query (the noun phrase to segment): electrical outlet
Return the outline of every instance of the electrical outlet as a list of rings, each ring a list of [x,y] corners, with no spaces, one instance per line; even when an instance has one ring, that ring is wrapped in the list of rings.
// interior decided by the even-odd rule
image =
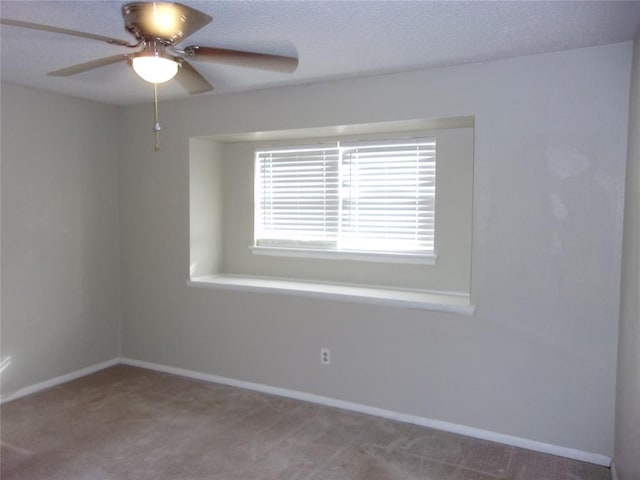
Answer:
[[[330,350],[327,348],[321,348],[320,357],[321,355],[321,363],[325,365],[329,365],[330,363]]]

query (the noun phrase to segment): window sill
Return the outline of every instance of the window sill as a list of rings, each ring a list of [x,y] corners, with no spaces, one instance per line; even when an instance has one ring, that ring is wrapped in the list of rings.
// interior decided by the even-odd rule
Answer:
[[[448,292],[436,292],[421,290],[401,290],[366,286],[324,283],[315,283],[288,279],[226,275],[212,275],[193,278],[187,282],[188,286],[194,287],[265,293],[277,293],[315,298],[418,309],[469,315],[473,315],[476,306],[470,304],[470,296],[462,293]]]
[[[402,263],[428,265],[434,265],[437,260],[437,255],[408,254],[388,253],[353,251],[325,251],[317,249],[301,248],[294,248],[263,246],[250,246],[249,249],[253,254],[275,256],[342,260],[366,261],[370,262],[387,263]]]

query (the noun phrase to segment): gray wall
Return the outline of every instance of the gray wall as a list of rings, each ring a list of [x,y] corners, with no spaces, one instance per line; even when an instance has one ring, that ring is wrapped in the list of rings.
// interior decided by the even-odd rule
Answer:
[[[638,455],[640,447],[640,32],[635,43],[631,90],[629,125],[629,141],[625,198],[624,229],[622,259],[622,276],[617,384],[615,447],[614,460],[619,480],[640,480],[640,456]]]
[[[1,344],[2,360],[11,361],[2,373],[2,395],[9,395],[17,390],[118,356],[120,343],[119,274],[118,240],[117,108],[10,85],[2,84],[1,150],[2,160],[2,335]]]
[[[161,103],[163,151],[153,153],[152,106],[125,107],[120,118],[120,216],[123,352],[126,357],[311,393],[606,455],[613,453],[613,440],[623,192],[632,43],[438,69],[270,90]],[[189,288],[185,284],[189,274],[189,137],[467,115],[476,115],[472,298],[478,309],[474,317],[265,294]],[[331,347],[332,366],[320,366],[319,348]]]

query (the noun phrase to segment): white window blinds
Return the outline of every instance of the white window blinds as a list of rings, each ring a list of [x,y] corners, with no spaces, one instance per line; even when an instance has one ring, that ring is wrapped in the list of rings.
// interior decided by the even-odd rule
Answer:
[[[262,150],[256,151],[256,178],[255,245],[260,246],[315,249],[334,251],[434,254],[436,147],[435,138],[386,141],[347,143],[320,146]]]
[[[302,148],[279,150],[256,151],[257,160],[256,177],[256,221],[255,225],[256,245],[271,246],[319,248],[334,248],[338,232],[339,192],[339,151],[336,145],[325,148]]]

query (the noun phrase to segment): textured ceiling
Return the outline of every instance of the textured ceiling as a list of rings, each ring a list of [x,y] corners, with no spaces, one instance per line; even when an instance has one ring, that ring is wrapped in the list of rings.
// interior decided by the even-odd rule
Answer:
[[[299,68],[294,74],[275,73],[201,62],[193,64],[215,87],[217,93],[257,89],[274,86],[308,83],[331,79],[463,63],[626,41],[634,38],[640,21],[640,1],[400,1],[280,1],[210,1],[184,0],[183,2],[212,16],[214,21],[187,39],[181,46],[194,44],[299,56]],[[1,77],[3,81],[119,105],[147,102],[152,99],[152,87],[138,78],[124,62],[65,78],[48,77],[46,72],[118,53],[132,53],[128,49],[86,39],[2,25],[0,29]],[[1,17],[84,31],[128,40],[132,38],[124,31],[120,8],[126,2],[110,0],[100,1],[2,1],[0,7]],[[160,86],[159,91],[163,99],[189,96],[174,81]]]

